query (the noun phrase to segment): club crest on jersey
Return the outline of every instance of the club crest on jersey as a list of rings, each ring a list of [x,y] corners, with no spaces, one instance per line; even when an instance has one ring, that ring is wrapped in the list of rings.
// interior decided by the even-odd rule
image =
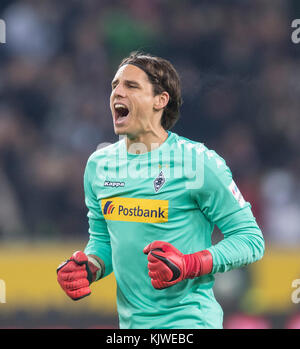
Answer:
[[[162,171],[161,170],[158,176],[154,181],[154,186],[155,192],[158,192],[164,184],[165,182],[165,178]]]

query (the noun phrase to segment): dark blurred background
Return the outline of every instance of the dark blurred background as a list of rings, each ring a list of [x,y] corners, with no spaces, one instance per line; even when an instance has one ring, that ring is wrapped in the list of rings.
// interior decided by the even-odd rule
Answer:
[[[6,44],[0,44],[0,279],[4,281],[5,297],[0,300],[0,327],[66,327],[101,328],[118,327],[115,304],[115,282],[112,275],[97,285],[91,300],[84,300],[82,305],[68,302],[56,282],[55,269],[73,250],[82,248],[88,239],[83,187],[83,173],[87,159],[100,143],[118,141],[114,134],[109,106],[110,84],[120,60],[134,50],[140,50],[169,59],[178,71],[182,81],[183,103],[180,119],[172,131],[194,140],[202,142],[225,158],[244,196],[252,205],[254,214],[265,235],[266,253],[262,260],[248,267],[216,276],[215,294],[225,311],[224,328],[300,328],[299,302],[300,296],[300,237],[300,46],[291,41],[291,22],[300,16],[300,2],[281,0],[200,1],[161,0],[89,0],[81,1],[35,0],[9,1],[1,0],[0,17],[6,24]],[[215,241],[221,238],[216,230]]]

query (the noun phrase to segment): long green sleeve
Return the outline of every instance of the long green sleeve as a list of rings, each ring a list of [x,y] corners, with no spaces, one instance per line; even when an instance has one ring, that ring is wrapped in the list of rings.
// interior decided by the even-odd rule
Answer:
[[[264,251],[264,239],[261,231],[252,213],[250,203],[246,202],[232,178],[231,172],[223,159],[217,155],[214,151],[210,151],[209,156],[205,157],[204,176],[203,186],[199,191],[194,193],[201,210],[208,220],[210,222],[218,227],[224,236],[223,240],[207,249],[212,253],[213,259],[213,268],[212,273],[223,272],[252,263],[262,258]]]
[[[108,275],[112,272],[112,254],[111,247],[110,238],[106,222],[103,216],[100,205],[94,192],[92,186],[93,182],[93,178],[96,174],[96,164],[93,160],[93,156],[91,156],[87,163],[84,175],[84,180],[85,202],[88,209],[89,235],[90,233],[89,240],[84,251],[87,254],[93,254],[97,256],[103,260],[105,267],[105,272],[103,276],[104,277]]]

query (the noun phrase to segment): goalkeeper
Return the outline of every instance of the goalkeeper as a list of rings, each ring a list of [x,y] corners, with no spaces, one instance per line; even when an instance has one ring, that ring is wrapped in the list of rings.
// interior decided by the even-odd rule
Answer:
[[[91,284],[114,272],[117,284],[117,306],[120,328],[172,329],[222,328],[223,312],[213,293],[214,275],[245,266],[262,258],[264,251],[264,239],[252,213],[250,204],[246,202],[234,181],[230,170],[223,159],[201,143],[189,140],[169,131],[177,121],[182,101],[178,74],[170,62],[164,59],[141,53],[133,53],[121,62],[113,79],[110,103],[115,134],[126,136],[112,145],[96,151],[88,159],[84,176],[85,201],[88,209],[89,237],[84,251],[76,251],[71,258],[57,268],[58,283],[70,298],[77,300],[91,294]],[[210,238],[215,225],[219,228],[225,238],[213,246]]]

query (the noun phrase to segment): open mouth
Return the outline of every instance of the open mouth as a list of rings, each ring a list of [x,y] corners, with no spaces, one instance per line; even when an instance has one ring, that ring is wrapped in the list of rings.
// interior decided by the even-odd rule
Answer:
[[[129,110],[127,106],[123,104],[119,103],[115,103],[117,104],[114,104],[115,115],[115,119],[116,123],[120,123],[124,121],[127,117],[129,113]]]

